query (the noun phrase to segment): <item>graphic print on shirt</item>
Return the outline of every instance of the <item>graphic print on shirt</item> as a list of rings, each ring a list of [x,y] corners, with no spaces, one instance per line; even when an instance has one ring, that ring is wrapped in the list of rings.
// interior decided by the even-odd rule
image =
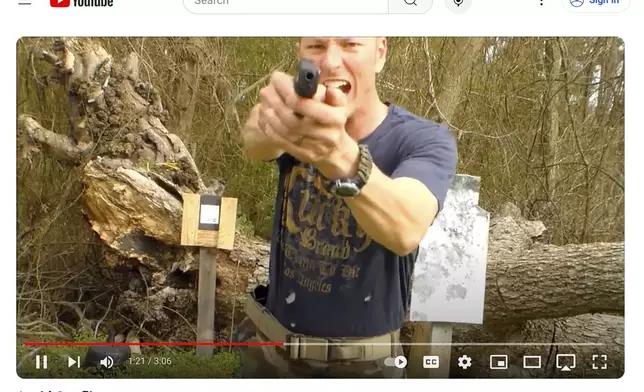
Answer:
[[[300,287],[312,292],[328,294],[336,290],[338,285],[345,286],[360,277],[360,266],[356,264],[356,255],[367,249],[372,242],[371,238],[360,228],[345,201],[332,195],[325,189],[322,178],[314,167],[307,165],[294,165],[286,178],[283,229],[281,245],[284,257],[284,274],[286,279],[295,281]]]

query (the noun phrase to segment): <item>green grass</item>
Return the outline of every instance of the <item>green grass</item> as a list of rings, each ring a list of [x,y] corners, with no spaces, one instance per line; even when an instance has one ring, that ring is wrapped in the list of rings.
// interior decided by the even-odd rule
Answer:
[[[17,371],[18,376],[26,378],[142,378],[234,378],[240,367],[238,354],[233,349],[230,353],[227,347],[209,358],[195,356],[195,348],[186,349],[150,348],[142,347],[143,354],[139,356],[133,356],[123,367],[104,370],[72,367],[68,367],[68,357],[75,358],[79,355],[82,360],[89,347],[45,347],[36,353],[48,356],[48,370],[36,369],[35,359],[34,355],[25,360]],[[35,347],[25,347],[19,340],[17,348],[17,363],[26,355],[33,351]],[[79,336],[75,340],[81,342],[99,341],[104,340],[104,335],[97,338],[86,336]]]

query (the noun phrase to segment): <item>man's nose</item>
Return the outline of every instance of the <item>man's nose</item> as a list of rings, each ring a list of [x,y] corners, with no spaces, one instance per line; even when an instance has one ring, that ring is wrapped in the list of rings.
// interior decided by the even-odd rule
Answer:
[[[333,69],[339,68],[342,63],[342,50],[336,46],[332,45],[326,50],[322,63],[322,68]]]

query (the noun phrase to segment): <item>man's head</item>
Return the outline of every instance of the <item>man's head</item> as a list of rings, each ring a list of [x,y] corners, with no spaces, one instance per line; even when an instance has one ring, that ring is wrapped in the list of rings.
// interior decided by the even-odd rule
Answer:
[[[383,37],[372,38],[348,37],[341,38],[305,37],[300,39],[297,46],[298,58],[307,57],[320,69],[320,82],[326,86],[338,87],[346,94],[352,114],[357,107],[368,107],[373,103],[378,101],[378,96],[376,88],[376,76],[384,67],[387,49],[387,40]]]

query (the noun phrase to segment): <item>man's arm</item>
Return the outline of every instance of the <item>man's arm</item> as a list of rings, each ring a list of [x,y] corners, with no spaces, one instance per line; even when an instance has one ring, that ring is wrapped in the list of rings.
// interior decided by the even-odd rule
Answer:
[[[346,199],[347,204],[359,225],[373,240],[399,255],[409,254],[417,248],[442,207],[448,189],[456,169],[457,160],[456,143],[445,127],[439,130],[425,129],[418,133],[423,138],[422,132],[432,132],[435,137],[428,139],[425,134],[424,141],[414,139],[414,143],[407,143],[408,147],[413,145],[414,150],[408,152],[407,156],[392,174],[391,179],[374,165],[369,179],[359,195],[352,199]],[[354,153],[349,153],[345,156],[350,157]]]
[[[397,254],[401,256],[411,253],[417,247],[435,218],[439,208],[437,199],[424,184],[414,178],[399,178],[393,179],[388,177],[374,166],[369,181],[364,187],[361,193],[355,198],[346,200],[347,204],[359,225],[372,239]]]
[[[249,159],[262,160],[269,161],[277,158],[283,154],[283,151],[271,146],[272,144],[260,128],[259,123],[259,105],[255,105],[251,111],[249,117],[241,131],[243,142],[244,151]]]

